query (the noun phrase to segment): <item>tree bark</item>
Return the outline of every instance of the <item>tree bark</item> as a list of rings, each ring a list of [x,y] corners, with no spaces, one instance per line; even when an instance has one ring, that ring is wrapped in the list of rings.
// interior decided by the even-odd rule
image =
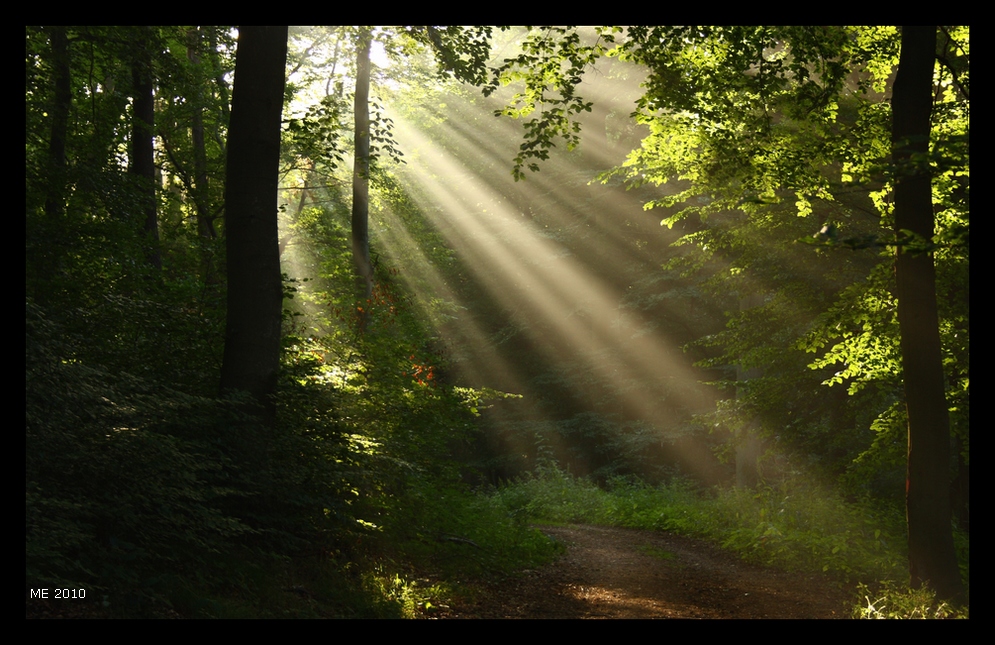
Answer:
[[[205,239],[214,239],[215,233],[210,217],[209,193],[207,163],[203,118],[204,108],[204,92],[202,88],[202,75],[198,73],[193,89],[193,96],[189,97],[193,103],[191,115],[191,130],[194,166],[194,184],[193,196],[196,207],[198,235]],[[202,65],[199,52],[201,44],[201,34],[198,27],[191,27],[187,32],[187,58],[194,68],[199,69]]]
[[[373,290],[373,270],[370,256],[368,218],[369,198],[370,140],[369,98],[371,34],[367,28],[360,28],[357,46],[357,70],[354,106],[354,158],[352,219],[351,221],[353,254],[359,286],[360,300],[358,307],[358,314],[361,330],[365,329],[365,325],[368,318],[369,301]]]
[[[284,95],[288,27],[240,27],[227,152],[226,215],[226,238],[228,282],[226,334],[221,380],[221,392],[237,390],[248,392],[262,407],[264,420],[273,420],[276,405],[272,398],[276,388],[280,354],[282,307],[282,282],[278,245],[277,203],[281,121]]]
[[[907,511],[911,584],[915,586],[929,585],[941,599],[958,599],[964,592],[953,544],[950,499],[950,428],[945,394],[937,309],[935,272],[932,253],[913,251],[899,244],[896,260],[898,307],[908,424]],[[892,147],[896,175],[894,197],[894,227],[900,240],[907,230],[927,241],[931,241],[934,226],[930,167],[928,159],[936,35],[936,27],[902,27],[900,62],[892,98],[893,120]]]
[[[140,197],[146,262],[157,272],[161,271],[155,190],[155,173],[153,140],[154,124],[154,106],[151,43],[142,36],[150,36],[147,28],[138,28],[132,65],[133,95],[133,110],[131,150],[129,171],[136,179],[136,187]]]

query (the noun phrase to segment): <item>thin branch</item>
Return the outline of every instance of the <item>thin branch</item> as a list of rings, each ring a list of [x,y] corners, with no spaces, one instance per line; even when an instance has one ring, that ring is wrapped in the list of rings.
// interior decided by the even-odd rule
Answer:
[[[961,82],[956,69],[952,61],[945,55],[938,52],[935,59],[942,64],[951,74],[953,84],[965,99],[969,101],[969,95],[968,88]],[[939,28],[948,39],[943,49],[946,51],[950,43],[954,43],[959,51],[963,51],[960,45],[952,37],[946,27],[940,26]]]

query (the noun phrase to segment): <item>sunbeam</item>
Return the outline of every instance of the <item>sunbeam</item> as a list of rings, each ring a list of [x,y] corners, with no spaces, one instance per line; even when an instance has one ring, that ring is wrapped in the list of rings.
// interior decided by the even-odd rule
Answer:
[[[659,387],[658,396],[648,396],[645,387],[618,392],[618,409],[661,428],[677,422],[676,410],[698,409],[708,397],[700,382],[701,375],[680,351],[677,342],[661,332],[637,310],[625,306],[626,287],[613,284],[603,276],[611,265],[625,265],[641,260],[639,248],[624,248],[606,220],[628,209],[642,216],[641,204],[626,199],[607,217],[595,217],[585,199],[572,198],[569,188],[551,185],[551,180],[540,176],[540,181],[515,184],[509,180],[479,177],[467,169],[481,162],[462,162],[403,119],[395,120],[398,141],[409,153],[409,162],[402,171],[415,200],[487,292],[521,327],[546,330],[541,337],[532,339],[548,362],[592,374],[608,382],[635,383]],[[580,223],[593,228],[581,248],[597,251],[603,266],[591,267],[557,239],[558,232],[549,227],[557,224],[576,227]],[[517,209],[507,195],[517,193],[517,204],[548,200],[551,191],[561,214],[545,219],[550,224],[540,225]],[[488,354],[474,363],[490,367],[497,353],[474,328],[462,342]],[[479,155],[495,147],[478,140],[456,150],[456,154]],[[569,212],[575,213],[579,223],[567,221]]]

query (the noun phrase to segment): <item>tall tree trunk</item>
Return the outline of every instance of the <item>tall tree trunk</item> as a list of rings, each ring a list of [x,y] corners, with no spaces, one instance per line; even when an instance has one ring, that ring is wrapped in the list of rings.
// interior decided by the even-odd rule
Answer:
[[[62,274],[67,250],[74,246],[68,238],[65,217],[68,178],[67,147],[69,117],[72,106],[71,69],[67,28],[63,26],[46,27],[51,49],[52,81],[54,91],[48,111],[51,116],[51,125],[46,166],[40,175],[45,193],[44,210],[44,219],[41,226],[29,226],[27,240],[27,281],[31,285],[28,290],[37,297],[48,289],[38,287],[48,280],[47,276]]]
[[[192,101],[191,128],[194,168],[194,187],[193,196],[196,207],[198,235],[205,239],[214,239],[215,233],[210,218],[207,163],[203,118],[204,108],[204,96],[201,82],[196,82],[193,89],[194,95],[189,97]],[[187,33],[187,59],[197,70],[202,66],[199,52],[201,44],[201,34],[199,28],[193,26]],[[202,76],[198,73],[197,80],[201,80]]]
[[[943,600],[962,597],[963,587],[953,546],[950,499],[950,428],[945,393],[938,320],[934,263],[931,253],[915,252],[899,245],[896,260],[898,307],[908,424],[907,511],[911,583],[915,586],[930,585]],[[907,230],[928,241],[932,239],[934,226],[931,193],[931,174],[928,160],[936,36],[936,27],[902,27],[900,62],[893,93],[893,160],[896,168],[894,226],[899,237]]]
[[[49,27],[49,32],[52,51],[52,62],[54,74],[54,94],[51,111],[52,123],[48,154],[50,169],[49,181],[44,209],[51,224],[58,225],[64,211],[66,158],[66,144],[69,114],[71,105],[71,74],[66,27]]]
[[[153,140],[154,112],[153,83],[151,45],[146,37],[150,28],[145,27],[137,31],[137,40],[134,44],[135,50],[132,62],[133,100],[132,140],[129,171],[137,179],[136,184],[142,206],[144,242],[146,262],[157,271],[161,270],[155,189],[155,173]]]
[[[226,211],[226,238],[228,283],[226,332],[221,381],[221,391],[241,390],[249,393],[262,407],[264,420],[271,421],[276,413],[272,397],[276,387],[280,353],[282,306],[282,282],[279,257],[277,210],[281,120],[284,96],[288,27],[240,27],[227,154]]]
[[[354,109],[354,156],[352,225],[352,246],[360,293],[359,313],[360,329],[365,329],[368,318],[369,300],[372,296],[373,284],[373,270],[370,256],[368,219],[369,201],[370,139],[369,98],[371,34],[368,29],[360,27],[357,49],[357,70]]]
[[[195,207],[198,234],[201,239],[200,251],[201,261],[201,277],[205,285],[215,285],[219,281],[214,266],[214,254],[210,241],[216,238],[211,211],[207,158],[204,127],[205,95],[203,87],[206,75],[202,73],[203,67],[200,55],[202,36],[200,27],[190,27],[187,33],[187,58],[197,72],[192,96],[188,98],[192,101],[191,128],[194,168],[194,178],[192,195]]]

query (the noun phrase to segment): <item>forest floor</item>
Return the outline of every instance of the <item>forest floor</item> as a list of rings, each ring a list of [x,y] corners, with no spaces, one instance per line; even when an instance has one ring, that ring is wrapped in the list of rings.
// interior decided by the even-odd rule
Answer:
[[[848,618],[850,614],[847,594],[827,579],[809,574],[785,572],[751,565],[702,541],[666,533],[599,526],[572,525],[539,527],[542,532],[566,545],[567,554],[554,563],[499,582],[476,586],[425,617],[450,618],[724,618],[753,619]]]
[[[607,618],[760,619],[829,619],[850,617],[852,598],[826,577],[801,573],[791,573],[745,563],[734,555],[700,540],[661,532],[601,526],[571,525],[538,527],[543,533],[565,545],[565,554],[550,564],[496,581],[461,585],[447,602],[420,611],[420,618],[552,619]],[[111,612],[94,602],[35,601],[27,603],[27,618],[110,618]],[[181,618],[179,613],[166,609],[157,618]]]

